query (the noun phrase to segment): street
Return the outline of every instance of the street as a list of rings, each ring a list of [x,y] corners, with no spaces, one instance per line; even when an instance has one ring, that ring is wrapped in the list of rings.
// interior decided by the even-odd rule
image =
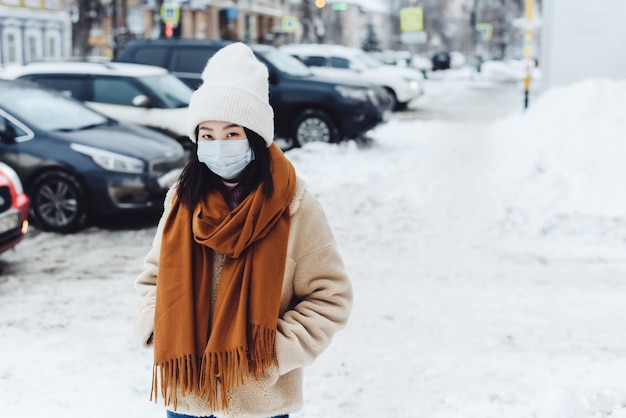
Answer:
[[[457,78],[448,78],[440,72],[430,72],[425,84],[425,95],[411,103],[407,110],[394,113],[393,118],[403,120],[434,120],[456,122],[486,122],[506,116],[517,111],[524,111],[524,91],[522,82],[496,83],[483,79],[477,74],[472,74],[469,69],[464,77]],[[474,82],[468,83],[466,78],[477,78]]]
[[[623,309],[625,299],[623,236],[612,232],[626,221],[599,211],[579,216],[576,208],[562,212],[550,212],[569,193],[580,190],[581,181],[556,154],[545,163],[530,145],[546,142],[541,130],[536,131],[537,138],[517,141],[518,121],[510,118],[523,112],[520,85],[457,77],[452,74],[426,82],[427,94],[371,132],[370,146],[315,144],[286,152],[299,174],[324,207],[355,290],[353,313],[346,329],[337,334],[326,352],[305,369],[305,397],[303,410],[289,414],[291,418],[353,417],[512,418],[585,418],[626,415]],[[165,416],[162,406],[149,402],[152,352],[139,348],[130,335],[137,298],[132,287],[155,232],[156,217],[98,225],[71,236],[33,231],[16,249],[0,256],[0,340],[5,361],[0,363],[0,384],[6,416],[62,415],[69,418],[125,416],[148,418]],[[571,133],[562,139],[573,145],[577,139]],[[576,228],[578,219],[585,220],[584,228]]]

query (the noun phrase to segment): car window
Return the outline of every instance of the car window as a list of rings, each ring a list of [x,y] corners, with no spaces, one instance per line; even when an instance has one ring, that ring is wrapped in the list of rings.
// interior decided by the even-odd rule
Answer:
[[[361,54],[355,55],[355,60],[357,60],[363,65],[368,68],[376,68],[384,65],[382,62],[368,54],[363,53]]]
[[[138,78],[138,81],[149,87],[149,90],[163,102],[167,108],[178,108],[187,107],[189,104],[193,90],[175,76],[170,74],[159,76],[151,76]]]
[[[132,100],[137,96],[144,94],[130,79],[119,77],[96,77],[93,81],[93,102],[133,106]]]
[[[86,77],[65,75],[35,75],[28,77],[33,81],[37,82],[39,84],[52,89],[60,91],[78,100],[85,101],[89,100],[90,95],[89,82]]]
[[[142,64],[154,65],[162,67],[167,68],[167,61],[168,51],[166,48],[158,47],[151,47],[150,46],[143,48],[139,48],[133,51],[132,55],[134,59],[131,61]]]
[[[330,66],[334,68],[350,69],[350,61],[347,59],[340,57],[330,57]]]
[[[58,94],[54,94],[44,90],[32,89],[26,91],[19,89],[8,89],[0,94],[0,104],[25,122],[35,125],[44,130],[75,130],[87,126],[107,123],[107,118],[76,101],[65,98]]]
[[[170,71],[177,72],[202,73],[208,60],[216,51],[215,49],[209,47],[197,48],[187,48],[179,47],[173,51],[172,60]]]
[[[264,58],[268,60],[273,65],[280,70],[290,75],[299,76],[307,76],[311,74],[309,68],[296,58],[286,53],[275,49],[261,52]]]
[[[26,136],[29,134],[19,126],[9,119],[0,114],[0,130],[12,134],[17,141],[21,137]]]
[[[328,61],[326,57],[318,56],[305,56],[307,57],[302,57],[301,60],[305,65],[309,66],[320,67],[324,67],[328,65]]]

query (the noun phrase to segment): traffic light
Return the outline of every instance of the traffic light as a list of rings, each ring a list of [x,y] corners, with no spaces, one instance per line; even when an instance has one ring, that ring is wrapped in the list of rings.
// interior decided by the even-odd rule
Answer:
[[[324,7],[326,3],[325,0],[315,0],[315,6],[318,8],[322,8]]]

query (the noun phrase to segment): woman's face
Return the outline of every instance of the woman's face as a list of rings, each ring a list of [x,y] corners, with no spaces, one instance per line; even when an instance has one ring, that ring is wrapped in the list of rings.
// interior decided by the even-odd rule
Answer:
[[[199,124],[198,131],[198,141],[224,140],[241,139],[246,139],[246,134],[242,126],[228,122],[218,121],[204,121]]]

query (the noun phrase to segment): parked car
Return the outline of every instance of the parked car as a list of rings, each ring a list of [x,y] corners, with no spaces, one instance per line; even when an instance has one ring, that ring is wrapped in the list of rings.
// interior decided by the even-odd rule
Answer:
[[[30,200],[30,218],[39,229],[64,233],[77,231],[96,218],[107,216],[162,208],[165,193],[178,177],[186,158],[186,153],[180,144],[168,137],[153,130],[117,121],[92,109],[81,102],[29,82],[0,80],[0,160],[16,171]]]
[[[468,60],[465,54],[462,53],[458,51],[451,51],[449,52],[450,58],[450,67],[453,68],[460,68],[468,64]]]
[[[7,67],[1,74],[3,78],[14,79],[26,79],[62,92],[117,120],[136,124],[157,130],[174,138],[186,146],[190,143],[186,133],[186,120],[189,101],[193,91],[176,77],[161,67],[132,64],[114,63],[106,61],[91,62],[87,61],[54,61],[52,62],[34,62],[23,65]]]
[[[389,49],[381,51],[372,51],[368,53],[377,59],[382,62],[389,65],[396,65],[405,66],[409,64],[411,56],[411,52],[403,50],[394,50]]]
[[[431,60],[432,62],[432,70],[434,71],[450,69],[451,67],[451,58],[450,53],[446,52],[438,52],[433,55]]]
[[[23,189],[22,184],[16,172],[9,166],[0,161],[0,253],[3,253],[12,248],[22,241],[28,230],[29,225],[28,218],[29,200]]]
[[[379,105],[377,95],[371,87],[354,82],[338,81],[317,77],[299,61],[278,49],[267,45],[250,45],[258,59],[268,67],[270,83],[270,103],[274,110],[276,138],[283,140],[283,148],[303,145],[309,142],[317,141],[333,143],[362,136],[384,120],[385,112]],[[116,61],[137,63],[161,66],[169,70],[195,90],[201,83],[201,74],[209,57],[226,45],[226,41],[168,38],[170,39],[147,39],[134,41],[124,45]]]
[[[413,68],[386,64],[361,50],[356,48],[351,48],[340,45],[312,44],[291,44],[280,47],[283,51],[297,58],[306,65],[316,74],[329,74],[340,75],[365,82],[374,83],[386,89],[390,95],[393,102],[393,110],[405,109],[411,101],[421,96],[424,92],[424,75],[419,71]]]
[[[418,69],[424,76],[424,78],[428,78],[427,77],[428,72],[432,70],[432,60],[425,56],[418,54],[414,54],[409,61],[408,65],[413,68]]]

